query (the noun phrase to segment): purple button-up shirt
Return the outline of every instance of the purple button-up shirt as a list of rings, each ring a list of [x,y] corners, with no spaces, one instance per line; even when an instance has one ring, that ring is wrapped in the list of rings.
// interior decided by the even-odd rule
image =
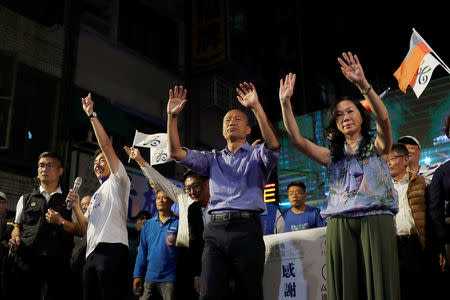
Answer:
[[[263,189],[269,177],[271,171],[276,164],[279,157],[279,152],[267,149],[264,143],[253,147],[246,143],[233,154],[229,152],[227,148],[220,151],[214,150],[212,152],[192,150],[184,148],[187,152],[185,160],[178,162],[201,175],[210,177],[210,203],[208,207],[208,213],[217,213],[247,210],[252,211],[264,211]]]

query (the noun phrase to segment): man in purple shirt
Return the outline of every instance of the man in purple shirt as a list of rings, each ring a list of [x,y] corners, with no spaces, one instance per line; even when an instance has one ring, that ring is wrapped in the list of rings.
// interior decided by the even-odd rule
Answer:
[[[215,150],[210,152],[191,150],[181,147],[177,125],[177,117],[186,103],[187,91],[180,86],[169,91],[168,114],[168,136],[169,150],[171,157],[200,175],[210,177],[210,203],[208,209],[211,219],[204,231],[205,246],[202,257],[201,290],[199,299],[223,299],[227,294],[229,278],[234,278],[236,295],[243,299],[263,299],[262,281],[265,255],[265,248],[259,215],[264,209],[263,190],[272,169],[275,165],[279,156],[278,150],[280,145],[271,125],[259,101],[254,85],[245,82],[237,89],[239,102],[245,107],[252,110],[256,118],[265,143],[251,147],[246,140],[251,131],[246,114],[238,109],[228,111],[223,120],[223,134],[228,146],[221,151]]]

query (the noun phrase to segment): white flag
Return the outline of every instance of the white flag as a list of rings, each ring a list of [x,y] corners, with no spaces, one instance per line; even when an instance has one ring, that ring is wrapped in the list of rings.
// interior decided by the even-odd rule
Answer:
[[[142,133],[136,130],[133,146],[149,148],[166,148],[167,146],[167,134],[165,133],[149,134]]]
[[[168,150],[168,149],[167,145],[165,148],[150,148],[150,164],[153,165],[166,163],[171,161],[174,160],[170,158]]]
[[[427,86],[431,79],[432,74],[434,70],[440,63],[431,53],[427,53],[423,58],[417,71],[417,75],[413,88],[414,93],[415,93],[417,98],[419,98],[422,93]]]
[[[136,130],[135,136],[133,142],[133,147],[141,147],[150,148],[150,165],[162,164],[168,162],[172,160],[170,157],[168,150],[167,135],[166,133],[148,134],[143,133]]]

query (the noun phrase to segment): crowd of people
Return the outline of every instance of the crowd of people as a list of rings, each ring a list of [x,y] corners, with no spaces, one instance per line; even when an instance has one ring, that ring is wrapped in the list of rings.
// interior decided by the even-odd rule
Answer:
[[[61,158],[55,153],[43,152],[38,159],[39,187],[19,198],[13,223],[6,221],[5,194],[0,192],[1,252],[3,258],[1,297],[12,299],[263,299],[263,278],[265,255],[264,234],[288,232],[326,226],[326,269],[328,299],[421,299],[448,295],[446,286],[439,284],[448,280],[449,236],[450,161],[433,170],[419,165],[421,150],[419,141],[414,136],[405,136],[393,142],[388,111],[367,79],[357,56],[348,52],[338,59],[343,75],[358,88],[368,105],[368,110],[358,101],[347,97],[338,101],[330,108],[326,132],[329,148],[317,145],[302,136],[295,119],[291,104],[296,76],[290,73],[280,81],[279,98],[283,120],[291,143],[307,157],[329,168],[329,193],[322,210],[306,205],[307,191],[304,182],[294,181],[289,184],[287,192],[291,208],[283,212],[264,203],[263,196],[264,187],[279,158],[280,144],[273,127],[265,113],[253,84],[244,82],[236,89],[238,101],[255,115],[264,143],[249,144],[246,139],[251,132],[246,113],[238,109],[229,110],[224,117],[222,131],[227,146],[222,150],[202,151],[182,147],[178,131],[178,118],[187,103],[187,90],[179,85],[170,90],[167,108],[167,131],[170,156],[188,169],[183,178],[184,188],[179,188],[153,168],[141,155],[137,148],[124,146],[124,152],[139,165],[155,192],[157,212],[152,216],[143,210],[134,218],[139,236],[137,255],[131,258],[128,249],[127,216],[131,181],[95,111],[91,94],[82,99],[82,106],[94,130],[100,149],[95,154],[93,170],[101,185],[92,196],[80,197],[75,190],[65,191],[58,182],[64,171]],[[272,217],[270,231],[265,230],[262,222],[268,216]],[[450,115],[446,120],[446,134],[450,139]],[[170,208],[175,201],[180,211],[176,214]],[[376,122],[375,130],[371,128],[372,117]]]

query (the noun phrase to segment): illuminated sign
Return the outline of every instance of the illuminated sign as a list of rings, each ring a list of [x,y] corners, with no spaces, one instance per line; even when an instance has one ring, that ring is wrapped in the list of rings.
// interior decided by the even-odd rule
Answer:
[[[270,184],[266,184],[264,190],[264,201],[267,202],[275,202],[276,200],[276,184],[272,183],[268,183]]]

